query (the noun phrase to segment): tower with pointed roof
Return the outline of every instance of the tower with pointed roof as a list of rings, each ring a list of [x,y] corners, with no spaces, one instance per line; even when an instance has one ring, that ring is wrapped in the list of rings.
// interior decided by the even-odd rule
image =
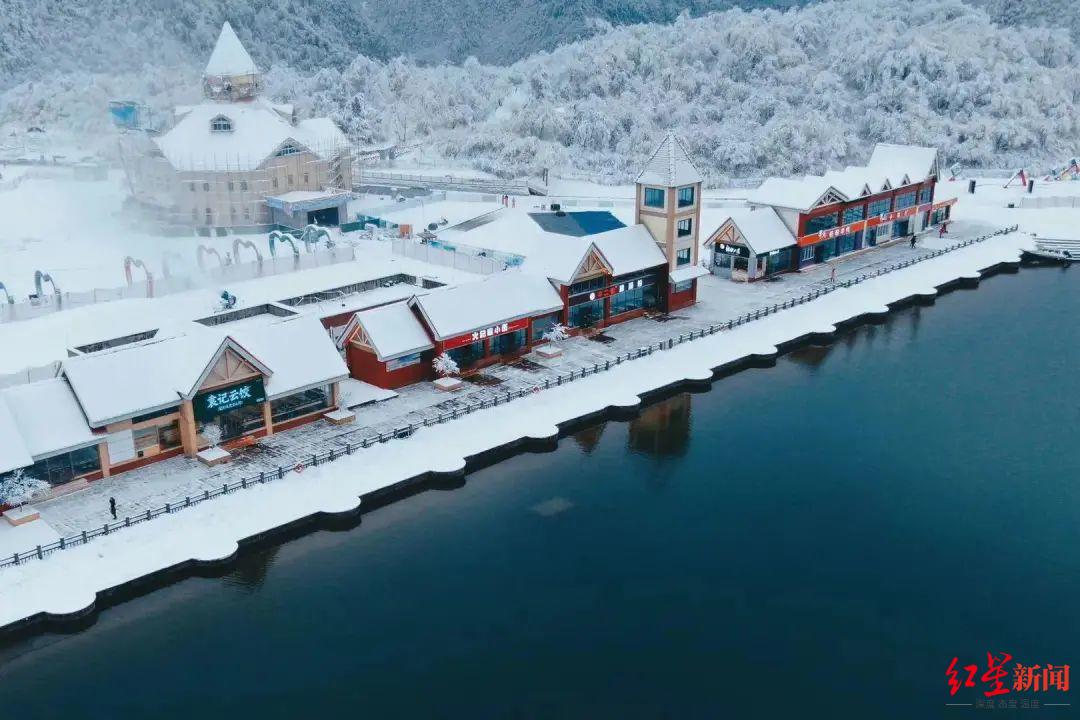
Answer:
[[[261,89],[262,79],[259,69],[227,20],[223,25],[213,51],[204,72],[203,78],[204,94],[207,99],[219,102],[234,102],[257,97]]]
[[[693,304],[696,299],[696,279],[700,274],[698,263],[702,176],[690,160],[683,143],[674,135],[669,133],[655,150],[636,180],[635,222],[645,226],[668,259],[669,279],[666,309],[672,311]]]

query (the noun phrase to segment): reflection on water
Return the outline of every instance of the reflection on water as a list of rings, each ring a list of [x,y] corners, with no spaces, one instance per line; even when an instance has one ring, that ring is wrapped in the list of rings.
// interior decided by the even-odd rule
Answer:
[[[681,456],[685,454],[689,444],[691,424],[691,394],[683,393],[644,409],[640,415],[629,424],[629,446],[632,450],[658,456]]]
[[[280,550],[280,546],[273,546],[245,555],[239,559],[235,568],[222,578],[225,584],[252,592],[256,592],[262,588],[267,578],[270,569],[274,562],[277,555]]]
[[[817,367],[821,365],[829,354],[832,348],[832,345],[808,345],[792,350],[786,357],[796,363],[810,367]]]
[[[598,424],[575,433],[572,437],[579,447],[587,454],[591,454],[593,450],[597,447],[605,429],[607,421]]]

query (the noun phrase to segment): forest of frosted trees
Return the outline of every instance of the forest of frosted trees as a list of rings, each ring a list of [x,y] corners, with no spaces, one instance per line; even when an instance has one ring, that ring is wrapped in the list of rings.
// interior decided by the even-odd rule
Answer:
[[[681,17],[673,23],[600,28],[591,38],[527,57],[509,66],[484,65],[472,59],[457,65],[419,65],[406,59],[377,60],[359,55],[347,65],[305,72],[276,63],[267,74],[269,92],[277,99],[294,101],[304,113],[332,115],[358,143],[416,142],[456,163],[506,175],[536,174],[541,168],[588,173],[614,183],[629,179],[664,131],[676,130],[712,182],[743,176],[808,173],[864,160],[875,141],[915,143],[941,147],[947,161],[969,166],[1006,167],[1059,165],[1077,153],[1080,70],[1076,65],[1077,50],[1067,33],[1051,29],[998,26],[985,11],[955,0],[848,0],[815,4],[785,12],[729,10],[699,18]],[[160,107],[197,100],[201,56],[188,64],[153,67],[122,75],[70,73],[11,88],[0,99],[0,120],[59,124],[94,131],[108,128],[104,108],[109,97],[137,97]]]

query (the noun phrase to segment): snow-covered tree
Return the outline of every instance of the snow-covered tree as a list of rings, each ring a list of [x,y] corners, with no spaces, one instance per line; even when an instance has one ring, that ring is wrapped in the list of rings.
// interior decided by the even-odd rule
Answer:
[[[38,495],[50,488],[49,484],[28,474],[22,469],[18,469],[0,478],[0,505],[4,504],[14,506],[18,506],[31,501]]]
[[[452,357],[448,353],[443,353],[434,358],[433,363],[433,367],[437,375],[441,377],[445,377],[457,375],[460,371],[459,367]]]
[[[565,340],[569,337],[569,330],[564,324],[556,323],[549,328],[543,335],[542,338],[550,342],[556,343]]]
[[[222,432],[220,426],[216,423],[211,422],[203,425],[200,432],[209,444],[209,448],[216,448],[220,443],[222,436]]]

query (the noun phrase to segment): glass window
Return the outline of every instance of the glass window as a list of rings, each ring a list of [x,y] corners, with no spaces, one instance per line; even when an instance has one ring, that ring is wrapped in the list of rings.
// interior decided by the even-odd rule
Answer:
[[[541,340],[546,332],[559,321],[559,313],[554,313],[543,317],[534,319],[532,323],[532,336],[534,341]]]
[[[864,218],[864,205],[858,205],[860,206],[850,207],[844,210],[842,214],[842,224],[847,224],[861,220]]]
[[[196,190],[196,186],[194,182],[190,182],[192,183],[189,183],[189,188],[191,192],[195,192]]]
[[[66,483],[78,477],[100,470],[100,458],[97,445],[93,445],[89,447],[41,460],[25,470],[26,475],[45,481],[54,486]]]
[[[694,186],[689,186],[678,189],[678,207],[686,207],[694,205]]]
[[[573,283],[570,287],[569,294],[574,295],[599,290],[605,287],[607,283],[605,277],[601,276]]]
[[[691,259],[691,248],[685,248],[677,251],[676,260],[677,267],[690,263]]]
[[[309,182],[309,173],[305,172],[303,175],[303,182],[306,186]]]
[[[478,360],[484,357],[485,353],[484,344],[485,340],[480,340],[469,345],[448,350],[448,354],[462,370],[472,365]]]
[[[211,122],[211,129],[215,132],[230,132],[233,128],[232,123],[230,119],[224,116],[218,115]]]
[[[569,325],[572,327],[591,327],[603,320],[603,300],[595,300],[571,306],[569,313]]]
[[[693,288],[694,280],[686,280],[688,281],[679,282],[674,285],[673,293],[680,293],[688,291]]]
[[[301,151],[295,145],[288,143],[283,145],[280,150],[276,154],[277,156],[282,157],[297,154]]]
[[[841,237],[838,241],[838,254],[840,254],[853,251],[858,246],[858,242],[861,238],[860,233],[853,233]]]
[[[290,173],[287,177],[288,185],[291,186],[294,184],[294,176]]]
[[[248,184],[246,180],[242,181],[241,180],[240,187],[241,191],[247,191],[248,189]]]
[[[523,329],[518,331],[503,333],[493,337],[491,342],[493,354],[507,354],[512,353],[523,347],[526,342],[526,331]]]
[[[905,209],[914,206],[916,203],[916,192],[910,192],[896,197],[896,202],[895,206],[897,210]]]
[[[227,188],[229,192],[233,192],[234,190],[234,185],[233,181],[228,181],[227,186]]]
[[[207,182],[203,182],[202,187],[204,192],[209,192],[210,188],[210,184]]]
[[[918,200],[919,204],[928,204],[932,202],[933,192],[933,187],[927,187],[919,190]]]
[[[806,245],[801,250],[800,257],[802,261],[812,261],[815,256],[815,250],[813,245]]]
[[[246,207],[243,210],[243,216],[245,220],[249,220],[250,218],[251,213],[250,212],[250,208]]]
[[[692,219],[686,218],[677,222],[677,236],[682,237],[689,236],[692,232]]]
[[[767,273],[771,273],[788,269],[791,261],[791,248],[785,248],[769,254],[767,260]]]
[[[272,178],[272,188],[277,189],[279,185],[279,181],[277,177],[276,176]]]
[[[641,287],[635,287],[612,296],[610,300],[610,313],[612,316],[640,309],[645,307],[645,288]]]
[[[271,401],[271,415],[273,423],[278,423],[324,410],[330,407],[331,392],[329,386],[321,386]]]
[[[807,219],[805,229],[805,234],[812,234],[822,230],[831,228],[837,226],[837,213],[818,216]]]
[[[666,205],[664,199],[665,191],[662,189],[646,187],[644,191],[644,202],[645,206],[655,208],[662,208]]]
[[[885,214],[889,212],[891,208],[891,198],[884,198],[886,199],[877,200],[869,204],[868,216],[873,217]]]
[[[213,219],[212,211],[210,208],[206,208],[205,213],[205,221],[206,225],[212,225]]]

